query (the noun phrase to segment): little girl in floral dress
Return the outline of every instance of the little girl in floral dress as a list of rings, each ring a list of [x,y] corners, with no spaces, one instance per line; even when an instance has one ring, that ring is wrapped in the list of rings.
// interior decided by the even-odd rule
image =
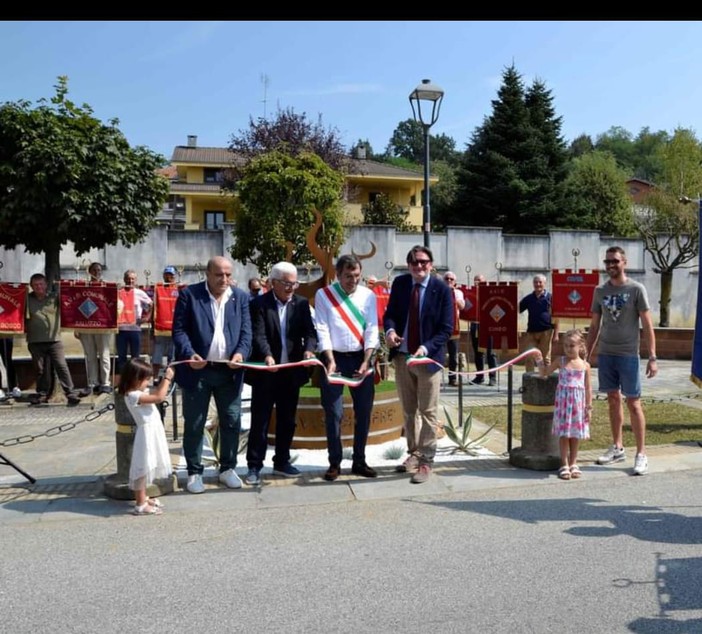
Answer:
[[[537,366],[542,377],[548,376],[558,369],[558,382],[556,390],[552,433],[559,437],[560,460],[561,464],[558,474],[559,478],[564,480],[577,479],[583,474],[577,464],[578,449],[580,440],[587,440],[590,436],[590,416],[592,408],[591,369],[589,363],[585,361],[587,349],[585,337],[580,330],[574,329],[566,332],[563,338],[563,347],[564,355],[546,367],[541,354],[537,355]]]

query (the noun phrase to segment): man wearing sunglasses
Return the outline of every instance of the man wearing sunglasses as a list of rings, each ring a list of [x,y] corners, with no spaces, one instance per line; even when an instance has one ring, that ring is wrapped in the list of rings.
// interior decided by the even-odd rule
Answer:
[[[592,307],[592,317],[587,340],[589,354],[598,346],[597,365],[598,369],[599,391],[607,393],[610,423],[613,443],[606,453],[598,458],[598,464],[612,464],[626,459],[622,436],[623,416],[622,394],[625,398],[636,443],[636,452],[633,475],[643,475],[649,470],[645,446],[645,418],[640,399],[641,387],[639,368],[639,326],[650,356],[646,368],[646,376],[652,379],[657,373],[656,342],[646,289],[643,285],[628,278],[625,273],[626,261],[625,251],[620,247],[614,246],[607,249],[604,262],[609,280],[595,289]]]
[[[436,451],[439,395],[446,343],[452,335],[454,323],[453,302],[453,292],[440,278],[431,275],[433,256],[430,248],[417,245],[408,252],[406,260],[410,272],[397,277],[393,282],[389,302],[383,318],[390,359],[394,361],[398,391],[403,411],[405,437],[408,445],[408,456],[403,463],[396,467],[397,472],[413,472],[411,482],[418,484],[429,480]],[[409,356],[426,356],[437,363],[408,365]]]

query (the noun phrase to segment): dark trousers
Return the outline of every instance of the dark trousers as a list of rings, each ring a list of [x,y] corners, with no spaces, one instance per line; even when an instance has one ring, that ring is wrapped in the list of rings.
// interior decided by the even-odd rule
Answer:
[[[328,449],[328,456],[330,465],[340,465],[343,454],[341,434],[341,423],[343,416],[343,385],[333,385],[329,383],[324,373],[321,384],[321,402],[325,412],[325,421]],[[369,375],[358,387],[349,388],[352,399],[355,422],[354,428],[353,463],[365,463],[365,449],[370,426],[370,420],[374,397],[375,388],[373,375]],[[344,354],[335,353],[336,370],[344,376],[352,377],[354,372],[360,367],[364,355],[362,351],[358,353]]]
[[[448,361],[448,365],[449,371],[456,372],[458,364],[458,359],[459,339],[449,339],[447,343]],[[449,376],[449,380],[452,384],[457,381],[457,376],[453,374]]]
[[[211,397],[214,397],[217,410],[220,442],[219,461],[220,472],[236,468],[241,421],[241,390],[243,382],[243,371],[233,371],[224,364],[217,364],[213,366],[208,366],[196,372],[198,380],[194,388],[182,388],[183,396],[183,414],[184,420],[183,449],[188,474],[202,474],[204,470],[201,459],[202,453],[203,435]]]
[[[141,338],[141,331],[119,330],[116,336],[117,360],[117,372],[120,372],[127,360],[128,349],[131,358],[139,358],[140,354]]]
[[[487,356],[488,369],[497,367],[497,358],[490,344],[488,347],[486,353],[479,351],[478,338],[478,331],[471,326],[470,333],[472,346],[474,353],[474,359],[477,371],[480,372],[484,370],[485,358]],[[484,383],[484,375],[477,375],[474,381],[476,383]],[[496,381],[496,372],[489,372],[489,379],[491,383]]]
[[[300,390],[294,369],[276,371],[275,373],[259,371],[262,376],[257,378],[252,385],[251,410],[251,420],[247,450],[247,462],[249,469],[262,469],[268,445],[268,433],[269,423],[274,405],[276,414],[275,453],[273,457],[273,468],[282,468],[290,462],[290,449],[296,427],[296,414]]]
[[[0,340],[0,357],[6,370],[7,379],[7,383],[4,387],[9,390],[17,386],[15,370],[12,359],[13,351],[13,337],[2,337]],[[0,389],[3,388],[2,382],[0,379]]]
[[[74,386],[66,360],[62,341],[46,342],[29,343],[28,348],[32,358],[37,375],[36,386],[37,392],[43,395],[50,395],[53,387],[53,371],[55,371],[64,393],[68,395],[74,393]]]

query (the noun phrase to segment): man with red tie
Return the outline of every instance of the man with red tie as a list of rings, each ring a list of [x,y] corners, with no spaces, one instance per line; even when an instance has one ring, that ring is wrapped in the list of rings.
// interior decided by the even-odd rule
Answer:
[[[428,247],[417,245],[410,250],[406,257],[409,273],[397,277],[392,284],[389,303],[384,316],[384,326],[391,359],[394,363],[398,392],[403,409],[404,431],[408,446],[409,457],[395,469],[399,472],[413,472],[411,483],[422,483],[428,481],[436,451],[439,396],[445,347],[453,331],[453,291],[439,278],[432,276],[433,255]],[[408,365],[409,356],[425,356],[437,363]]]

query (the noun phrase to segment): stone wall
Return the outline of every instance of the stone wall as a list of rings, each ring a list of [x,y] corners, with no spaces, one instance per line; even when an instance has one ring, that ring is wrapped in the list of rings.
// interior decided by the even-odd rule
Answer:
[[[607,247],[617,243],[627,251],[629,276],[647,286],[656,325],[659,313],[660,276],[654,273],[651,259],[640,240],[604,236],[592,231],[551,231],[549,235],[505,235],[500,228],[482,227],[449,227],[446,232],[431,234],[431,246],[438,271],[453,270],[461,283],[470,283],[475,273],[483,273],[489,281],[518,281],[520,297],[532,290],[532,278],[537,273],[549,274],[552,269],[580,268],[599,269]],[[171,231],[164,226],[156,227],[143,243],[128,248],[122,245],[110,246],[77,256],[70,245],[66,245],[61,254],[62,276],[67,279],[83,276],[88,263],[97,259],[105,265],[104,278],[108,281],[121,281],[125,269],[132,268],[137,271],[140,283],[146,282],[145,270],[150,272],[149,281],[160,280],[163,267],[168,264],[183,268],[182,280],[188,284],[204,278],[204,268],[210,256],[226,254],[232,242],[232,225],[225,225],[221,231]],[[405,258],[411,246],[424,242],[422,233],[399,233],[392,227],[363,225],[348,228],[342,252],[370,253],[372,243],[376,245],[376,255],[364,261],[364,275],[395,275],[406,271]],[[698,266],[674,272],[670,326],[681,328],[693,328],[696,315]],[[0,278],[5,281],[27,281],[32,273],[44,271],[44,256],[24,253],[22,248],[7,250],[0,248]],[[235,277],[241,286],[258,273],[255,267],[236,262],[234,268]],[[312,280],[319,276],[319,269],[312,269],[309,275]],[[520,315],[519,327],[526,327],[526,315]],[[307,281],[307,270],[301,270],[301,280]]]

